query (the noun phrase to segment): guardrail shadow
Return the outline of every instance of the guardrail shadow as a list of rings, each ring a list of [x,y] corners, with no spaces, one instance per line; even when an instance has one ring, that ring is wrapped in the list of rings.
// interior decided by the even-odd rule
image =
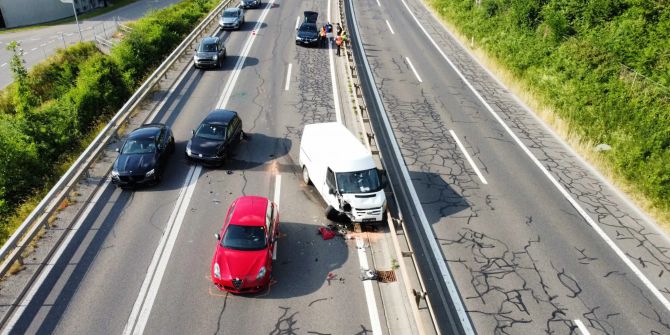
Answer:
[[[434,173],[410,171],[410,177],[415,188],[428,222],[432,224],[439,222],[441,218],[460,212],[470,207],[466,199],[459,194],[447,183],[442,175]]]
[[[74,296],[90,268],[105,241],[124,212],[124,208],[130,201],[133,193],[127,192],[122,192],[115,201],[111,199],[115,189],[111,184],[92,208],[92,213],[101,213],[108,203],[113,203],[112,207],[104,218],[92,215],[85,219],[80,228],[75,232],[71,242],[66,247],[64,252],[54,265],[53,269],[45,281],[38,289],[34,297],[28,304],[25,310],[12,330],[11,334],[25,334],[30,326],[38,317],[43,318],[36,334],[50,334],[54,332],[59,323],[71,300]],[[57,284],[60,293],[53,299],[50,295]],[[72,258],[81,253],[81,259],[73,263]],[[67,276],[62,286],[58,285],[63,276]],[[89,243],[82,251],[82,243]],[[48,312],[44,313],[41,308],[49,308]],[[95,227],[97,222],[101,223],[99,227]],[[92,233],[92,237],[86,237]]]

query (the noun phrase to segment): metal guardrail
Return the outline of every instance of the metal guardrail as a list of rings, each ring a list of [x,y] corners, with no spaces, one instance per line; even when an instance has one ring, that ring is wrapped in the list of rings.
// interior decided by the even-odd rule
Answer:
[[[228,6],[233,0],[225,0],[215,7],[203,20],[144,82],[128,100],[53,187],[0,249],[0,258],[3,262],[0,266],[0,278],[4,277],[16,261],[22,262],[22,254],[24,250],[37,235],[40,230],[47,224],[49,218],[55,214],[59,206],[75,188],[78,181],[86,176],[88,170],[112,139],[118,137],[117,132],[133,111],[151,91],[172,66],[186,51],[190,51],[192,44],[218,16],[218,13]]]
[[[384,168],[387,173],[397,206],[402,217],[400,222],[407,237],[414,256],[412,257],[419,270],[421,283],[430,311],[433,322],[437,332],[441,334],[475,334],[468,316],[463,316],[455,306],[454,300],[461,300],[459,292],[450,292],[443,279],[445,275],[434,255],[427,240],[426,225],[421,224],[425,218],[419,204],[414,199],[415,194],[405,167],[405,162],[393,137],[393,132],[385,115],[385,110],[380,98],[377,94],[373,76],[363,50],[363,45],[360,38],[353,8],[351,1],[344,1],[347,25],[351,42],[351,52],[354,65],[350,67],[353,76],[358,77],[360,85],[355,87],[357,94],[359,90],[366,105],[360,104],[361,112],[367,110],[370,124],[373,130]],[[448,269],[446,275],[451,276]],[[422,275],[426,276],[421,280]]]

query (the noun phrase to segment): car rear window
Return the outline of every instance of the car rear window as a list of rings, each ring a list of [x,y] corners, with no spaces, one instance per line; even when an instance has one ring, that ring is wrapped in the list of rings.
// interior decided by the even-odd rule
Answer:
[[[245,226],[230,224],[227,229],[222,239],[221,244],[225,248],[237,250],[246,250],[250,251],[255,250],[261,250],[266,248],[267,243],[265,235],[265,228],[262,226]]]

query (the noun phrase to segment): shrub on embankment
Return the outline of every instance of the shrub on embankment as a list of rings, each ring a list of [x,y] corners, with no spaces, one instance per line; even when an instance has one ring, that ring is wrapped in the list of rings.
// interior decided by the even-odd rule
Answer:
[[[87,144],[84,139],[91,138],[93,132],[113,116],[142,82],[218,2],[217,0],[197,0],[182,2],[164,9],[152,12],[130,25],[133,30],[125,35],[121,42],[114,46],[109,55],[101,53],[93,43],[82,43],[63,49],[26,72],[17,46],[15,61],[12,65],[15,81],[0,93],[0,243],[4,241],[29,210],[20,207],[24,203],[33,203],[47,191]]]
[[[670,6],[661,1],[629,0],[582,1],[576,0],[481,0],[479,5],[473,0],[426,0],[431,6],[469,40],[473,38],[479,46],[500,64],[508,70],[544,104],[550,107],[568,125],[571,135],[576,135],[584,144],[593,145],[603,143],[609,144],[613,150],[601,154],[610,167],[663,211],[670,211]]]

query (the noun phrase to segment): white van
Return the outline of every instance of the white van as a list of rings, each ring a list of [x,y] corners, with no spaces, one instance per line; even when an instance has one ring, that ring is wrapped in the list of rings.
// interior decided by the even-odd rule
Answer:
[[[311,181],[328,205],[327,216],[331,219],[335,211],[346,215],[354,222],[371,222],[382,221],[386,208],[386,200],[380,175],[370,152],[346,127],[338,122],[305,125],[303,130],[300,147],[299,163],[302,169],[302,179],[308,186]]]

